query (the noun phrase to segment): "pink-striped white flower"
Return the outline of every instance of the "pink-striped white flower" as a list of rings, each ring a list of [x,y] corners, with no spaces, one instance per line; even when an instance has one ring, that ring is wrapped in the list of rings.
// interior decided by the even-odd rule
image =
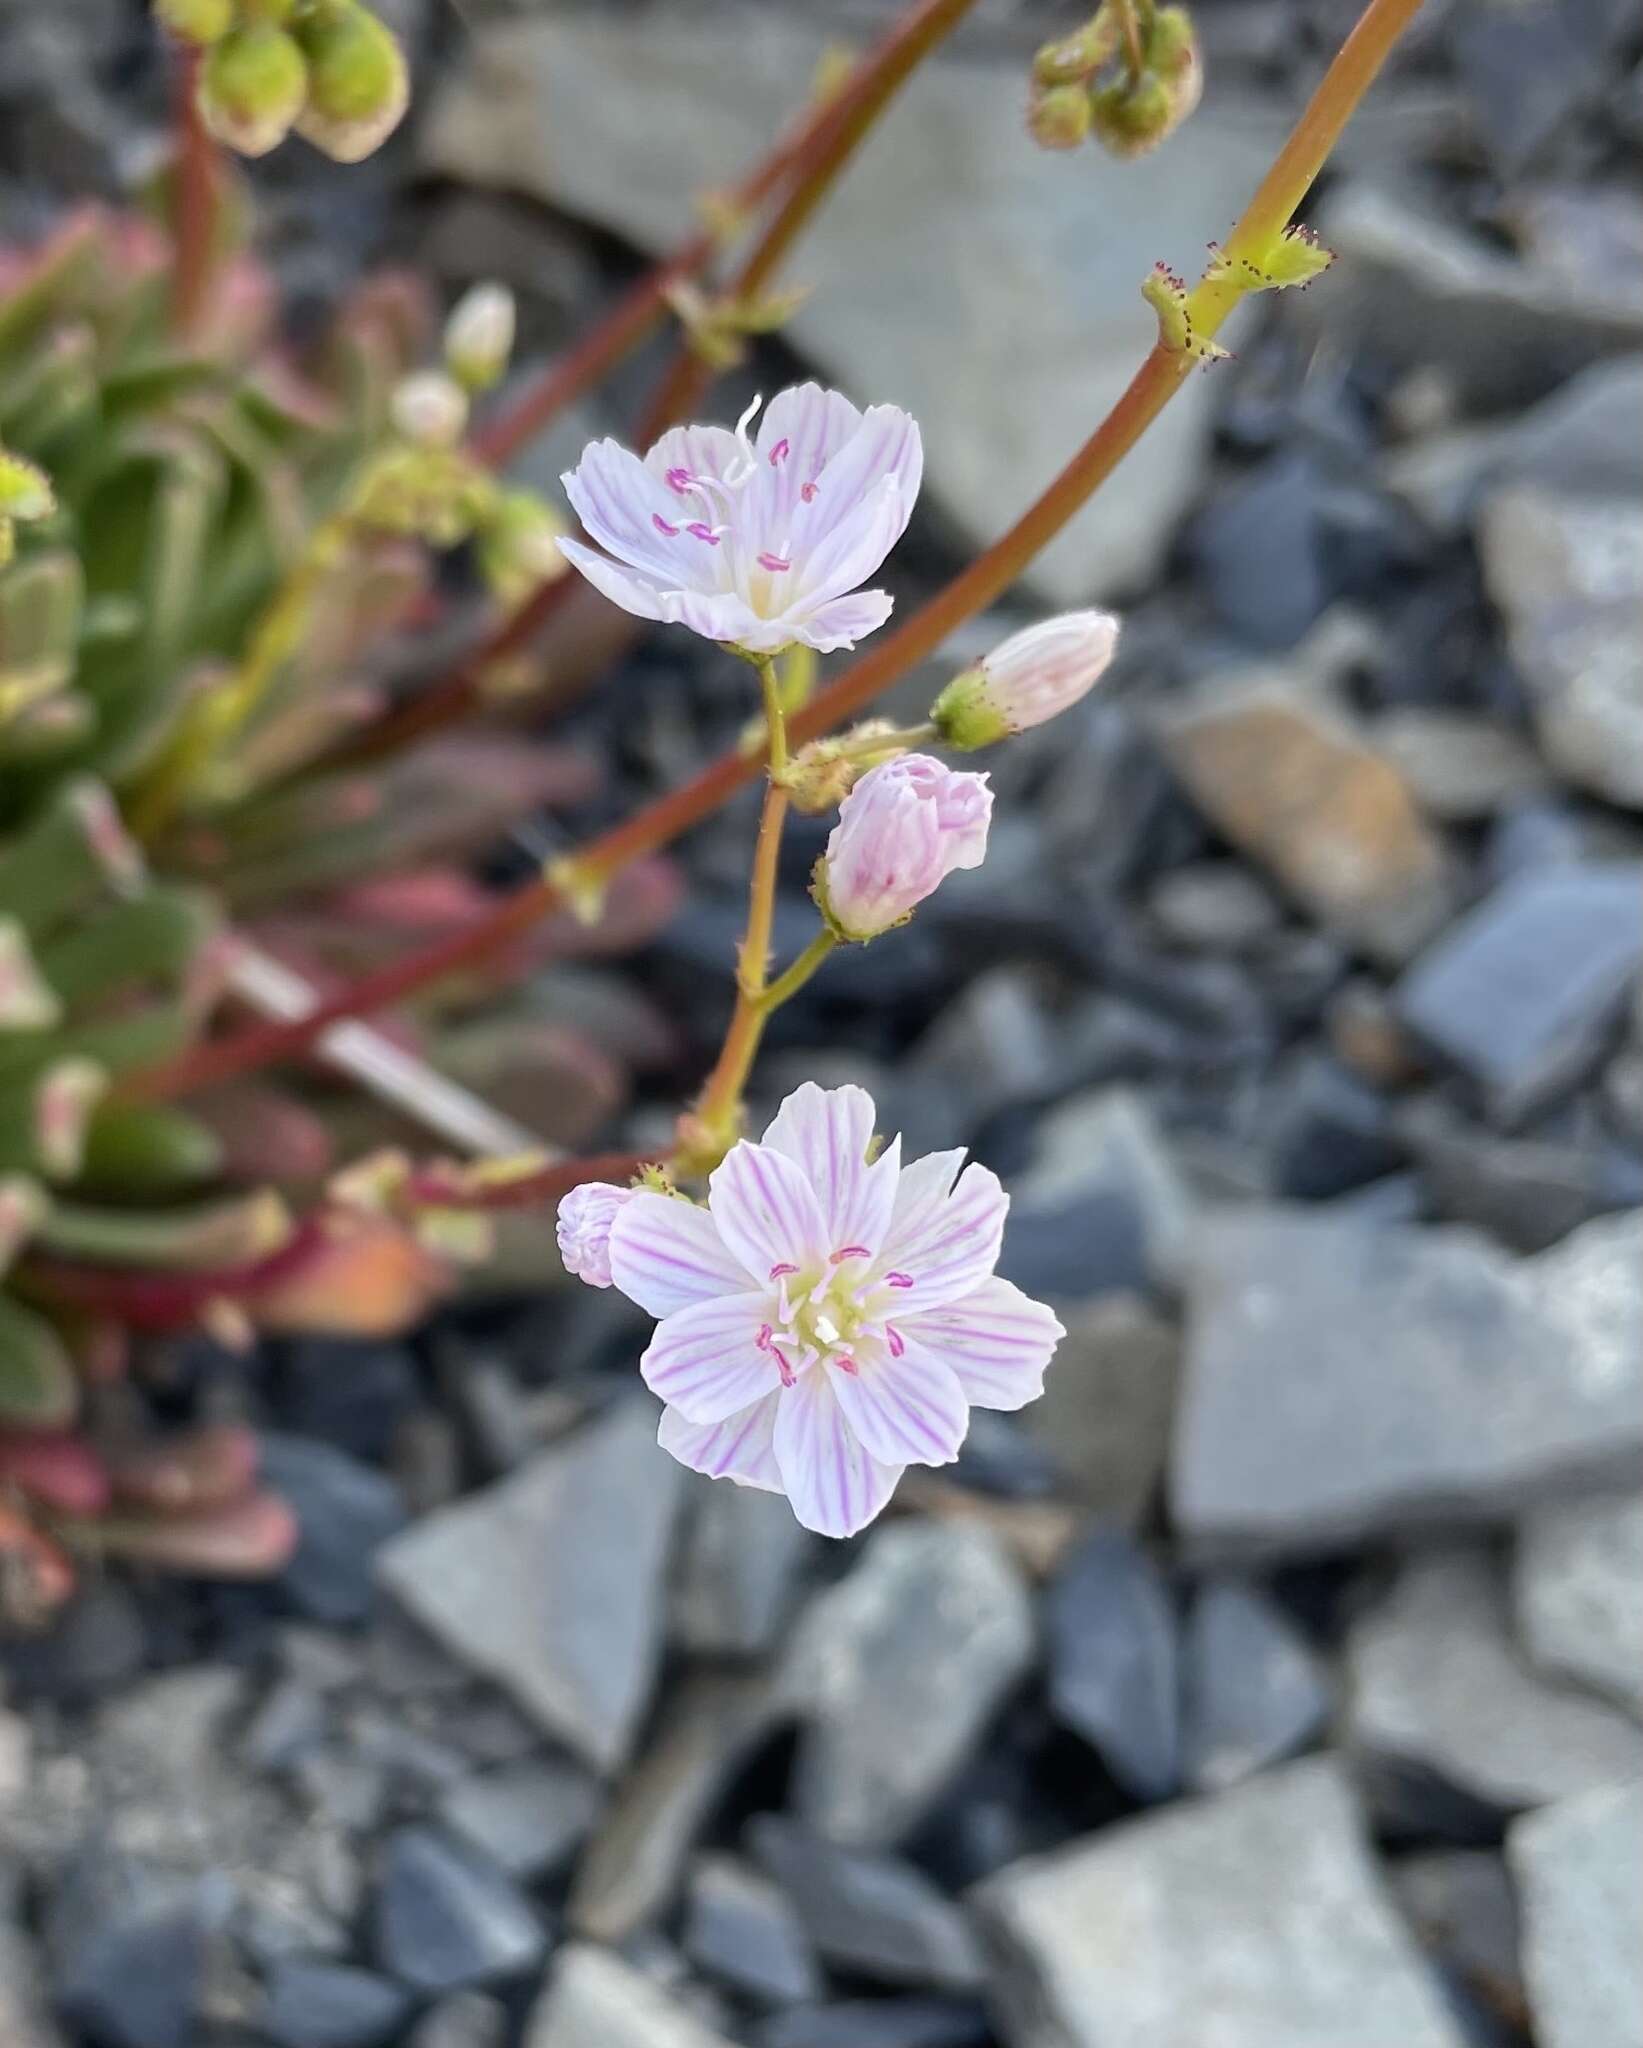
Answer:
[[[818,869],[817,895],[831,924],[849,940],[867,940],[902,922],[955,868],[976,868],[984,859],[993,798],[986,775],[952,770],[934,757],[908,754],[876,766],[860,779],[845,799]]]
[[[907,1465],[944,1465],[958,1456],[972,1406],[1015,1410],[1036,1397],[1062,1328],[1051,1311],[993,1274],[1009,1202],[994,1173],[950,1150],[901,1167],[899,1138],[870,1161],[876,1109],[863,1089],[805,1084],[789,1096],[759,1142],[737,1143],[711,1177],[706,1207],[650,1191],[635,1192],[619,1209],[608,1238],[614,1284],[660,1323],[641,1361],[641,1375],[666,1404],[658,1440],[675,1458],[700,1472],[787,1495],[801,1524],[828,1536],[848,1536],[878,1515]]]
[[[893,405],[861,411],[841,394],[810,383],[783,391],[766,410],[756,441],[748,437],[758,400],[733,431],[708,424],[672,429],[641,459],[611,439],[592,443],[563,481],[570,501],[603,554],[577,540],[560,540],[564,555],[611,601],[639,617],[679,624],[720,643],[767,655],[799,641],[822,652],[848,647],[886,621],[893,601],[883,590],[861,590],[905,529],[922,479],[922,447],[917,423]]]
[[[605,1289],[612,1285],[610,1242],[612,1227],[621,1208],[633,1198],[633,1189],[600,1182],[585,1182],[569,1190],[558,1205],[556,1229],[557,1241],[566,1269],[591,1285]]]
[[[974,750],[1048,721],[1085,696],[1112,663],[1121,625],[1115,615],[1092,610],[1055,616],[1013,634],[975,666],[957,675],[943,690],[931,710],[931,718],[942,738],[961,750]]]

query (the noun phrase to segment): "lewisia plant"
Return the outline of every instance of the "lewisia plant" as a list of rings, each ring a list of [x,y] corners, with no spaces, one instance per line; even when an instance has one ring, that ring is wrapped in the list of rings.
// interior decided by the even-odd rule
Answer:
[[[994,1274],[1009,1200],[994,1173],[950,1150],[901,1166],[899,1138],[876,1152],[874,1102],[861,1088],[804,1085],[789,1096],[759,1142],[738,1142],[711,1176],[705,1205],[660,1190],[586,1186],[565,1199],[559,1225],[568,1262],[593,1284],[612,1284],[660,1322],[639,1366],[646,1383],[665,1403],[658,1440],[679,1461],[710,1476],[786,1495],[802,1525],[833,1538],[853,1534],[881,1512],[907,1465],[943,1466],[959,1456],[971,1407],[1016,1410],[1035,1398],[1063,1329],[1051,1311]]]

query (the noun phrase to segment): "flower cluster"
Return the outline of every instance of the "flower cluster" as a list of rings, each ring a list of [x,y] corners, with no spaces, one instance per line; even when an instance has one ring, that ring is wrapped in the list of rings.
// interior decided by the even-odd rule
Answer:
[[[615,1286],[660,1322],[640,1371],[665,1404],[658,1441],[694,1470],[785,1494],[807,1528],[843,1537],[874,1518],[908,1465],[944,1465],[958,1456],[972,1406],[1016,1409],[1037,1395],[1061,1329],[1051,1311],[993,1275],[1008,1201],[994,1174],[950,1151],[901,1167],[899,1139],[879,1151],[873,1101],[859,1088],[799,1087],[757,1143],[739,1140],[741,1085],[764,1018],[840,943],[866,943],[905,921],[951,872],[982,865],[994,800],[987,775],[953,769],[913,744],[931,737],[970,751],[1044,722],[1081,699],[1112,662],[1119,628],[1112,615],[1082,611],[1025,628],[947,685],[924,726],[905,733],[879,718],[787,756],[777,654],[796,645],[822,651],[849,644],[888,617],[888,595],[859,589],[906,525],[922,471],[918,427],[892,406],[861,412],[838,394],[808,384],[776,398],[754,443],[749,411],[734,433],[702,426],[674,429],[641,460],[609,441],[594,444],[564,483],[586,529],[608,552],[561,540],[564,555],[609,599],[640,617],[682,624],[755,660],[763,671],[772,783],[806,811],[840,808],[812,882],[824,929],[774,984],[748,933],[735,1029],[695,1112],[681,1121],[676,1170],[709,1175],[705,1206],[655,1177],[639,1188],[585,1183],[560,1204],[557,1237],[566,1268],[594,1287]],[[775,862],[754,863],[767,919]]]
[[[1082,28],[1042,46],[1034,62],[1028,120],[1033,138],[1045,149],[1071,149],[1093,136],[1113,155],[1127,159],[1152,150],[1192,114],[1202,96],[1203,74],[1195,28],[1185,7],[1156,4],[1156,0],[1127,0],[1125,7],[1105,0]]]
[[[681,1462],[710,1476],[787,1495],[801,1524],[828,1536],[851,1535],[880,1513],[907,1465],[943,1466],[958,1457],[972,1407],[1015,1410],[1037,1397],[1062,1328],[1052,1312],[994,1274],[1009,1200],[994,1174],[951,1150],[901,1166],[899,1138],[875,1155],[875,1106],[864,1090],[804,1084],[789,1096],[759,1142],[737,1143],[711,1177],[705,1206],[663,1193],[594,1184],[575,1189],[560,1207],[559,1238],[568,1265],[592,1285],[614,1285],[659,1322],[639,1369],[664,1406],[658,1442]]]

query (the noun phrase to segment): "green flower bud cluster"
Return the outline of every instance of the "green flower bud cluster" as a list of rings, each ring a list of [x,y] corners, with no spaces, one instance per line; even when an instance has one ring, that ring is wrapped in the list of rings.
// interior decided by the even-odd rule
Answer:
[[[1154,149],[1196,108],[1202,91],[1202,69],[1195,28],[1185,7],[1151,0],[1103,0],[1096,14],[1080,30],[1042,46],[1034,61],[1028,119],[1031,133],[1042,148],[1074,149],[1092,136],[1112,154],[1127,159]]]
[[[200,115],[213,136],[246,156],[263,156],[294,130],[336,161],[355,162],[372,153],[399,123],[409,101],[408,75],[402,50],[388,28],[358,0],[154,0],[158,17],[175,36],[202,49],[197,88]]]

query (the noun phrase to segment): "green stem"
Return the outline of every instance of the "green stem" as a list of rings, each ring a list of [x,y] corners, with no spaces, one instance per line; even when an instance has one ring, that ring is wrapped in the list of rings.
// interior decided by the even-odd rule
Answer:
[[[804,987],[841,941],[830,931],[823,929],[780,976],[768,983],[759,1000],[759,1005],[767,1017]]]

